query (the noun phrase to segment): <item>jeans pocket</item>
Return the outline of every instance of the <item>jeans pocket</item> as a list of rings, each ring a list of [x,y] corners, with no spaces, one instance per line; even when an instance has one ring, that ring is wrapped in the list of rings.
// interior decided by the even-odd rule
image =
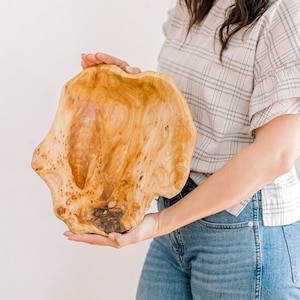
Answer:
[[[254,225],[253,218],[253,213],[252,206],[248,205],[241,214],[237,217],[231,214],[226,211],[223,211],[218,213],[201,219],[196,222],[200,223],[204,227],[220,229],[235,229],[240,228],[251,227]]]
[[[252,221],[232,223],[215,223],[206,221],[202,219],[199,220],[195,222],[197,222],[203,226],[208,228],[217,229],[237,229],[249,227],[253,227],[253,223],[254,224]]]
[[[286,225],[282,227],[286,242],[288,250],[291,265],[291,269],[293,281],[294,284],[300,287],[300,221],[290,225]]]

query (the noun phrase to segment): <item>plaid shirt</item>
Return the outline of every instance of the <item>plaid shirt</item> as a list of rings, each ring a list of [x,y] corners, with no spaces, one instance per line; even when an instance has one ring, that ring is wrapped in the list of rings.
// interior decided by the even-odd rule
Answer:
[[[277,116],[285,114],[300,114],[300,0],[275,0],[261,18],[252,26],[236,33],[229,43],[228,48],[223,54],[223,64],[219,62],[220,44],[215,38],[215,34],[219,26],[223,23],[226,8],[232,4],[232,0],[217,0],[210,12],[201,25],[193,28],[190,34],[186,37],[186,30],[189,17],[184,5],[177,4],[170,10],[168,19],[164,26],[164,31],[166,39],[159,56],[159,62],[158,71],[170,75],[176,82],[184,94],[189,105],[198,133],[198,140],[191,167],[191,177],[199,185],[221,167],[243,148],[254,142],[253,130],[263,125]],[[262,189],[262,199],[264,225],[269,226],[282,225],[292,223],[300,219],[300,186],[296,172],[293,168],[289,173],[277,178]],[[250,200],[246,198],[243,202],[227,210],[234,215],[238,215]]]

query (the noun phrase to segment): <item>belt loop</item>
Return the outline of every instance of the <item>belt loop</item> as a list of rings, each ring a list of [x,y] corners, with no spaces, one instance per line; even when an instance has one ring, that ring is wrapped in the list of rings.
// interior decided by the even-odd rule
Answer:
[[[253,221],[256,222],[262,223],[262,211],[261,206],[262,194],[260,189],[259,191],[255,193],[252,197],[253,216]]]

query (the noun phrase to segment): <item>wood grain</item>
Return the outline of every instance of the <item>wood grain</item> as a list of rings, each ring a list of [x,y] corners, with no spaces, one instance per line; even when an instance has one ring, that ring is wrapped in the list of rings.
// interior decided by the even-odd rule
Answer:
[[[111,232],[124,232],[141,222],[151,203],[158,196],[171,197],[179,193],[186,181],[189,174],[191,161],[196,142],[196,130],[187,104],[182,94],[172,79],[166,75],[150,71],[134,75],[126,73],[116,66],[112,65],[100,64],[85,69],[64,86],[56,115],[49,133],[35,150],[32,160],[32,167],[46,183],[50,189],[53,201],[54,211],[57,217],[65,222],[70,230],[75,233],[93,233],[105,235]]]

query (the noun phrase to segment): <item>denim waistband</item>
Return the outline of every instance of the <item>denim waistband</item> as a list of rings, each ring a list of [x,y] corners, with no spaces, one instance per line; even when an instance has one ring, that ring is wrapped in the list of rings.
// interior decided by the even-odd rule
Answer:
[[[253,195],[252,195],[251,199],[241,213],[237,216],[232,215],[233,218],[237,221],[240,220],[244,219],[245,215],[247,215],[252,218],[253,218],[253,221],[257,221],[262,224],[262,205],[261,203],[262,199],[262,195],[260,190]],[[197,187],[197,184],[189,177],[186,183],[180,193],[175,196],[171,198],[160,197],[162,200],[158,206],[159,210],[171,206],[177,202]],[[217,216],[221,213],[217,213],[216,216]],[[228,213],[228,216],[232,214]]]

